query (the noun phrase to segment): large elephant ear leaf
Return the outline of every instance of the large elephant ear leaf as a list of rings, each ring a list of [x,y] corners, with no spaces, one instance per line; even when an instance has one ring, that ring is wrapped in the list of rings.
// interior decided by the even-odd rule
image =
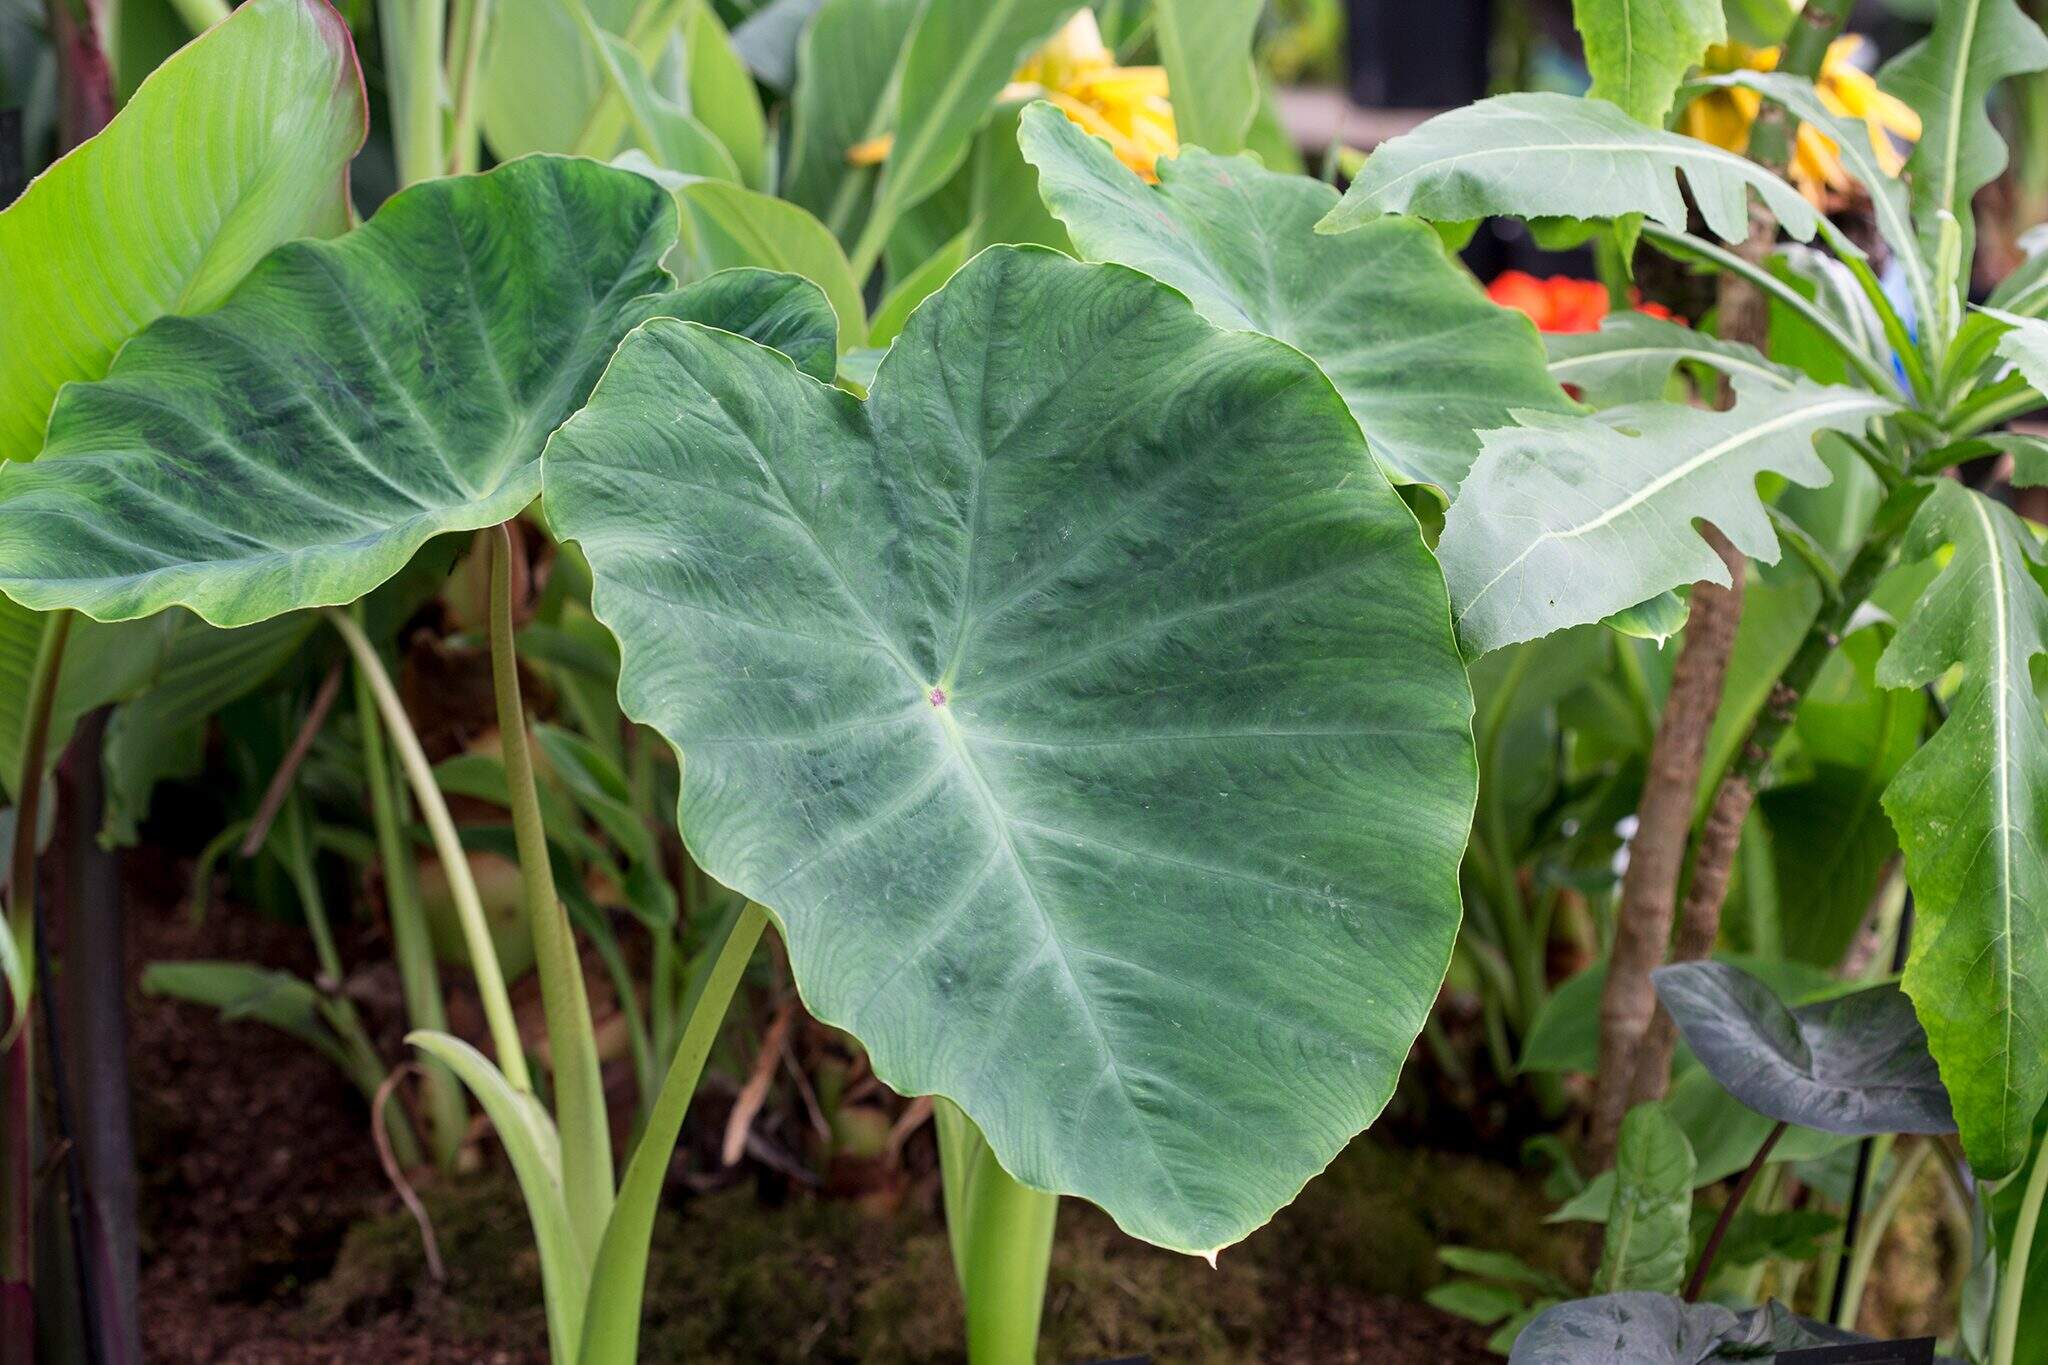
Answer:
[[[1029,1185],[1094,1199],[1135,1236],[1200,1253],[1238,1241],[1293,1196],[1381,1108],[1443,976],[1458,917],[1456,872],[1476,789],[1468,686],[1450,635],[1445,593],[1410,515],[1373,463],[1340,399],[1310,361],[1267,338],[1213,329],[1177,293],[1135,272],[1032,249],[992,248],[968,264],[909,318],[865,402],[805,378],[772,352],[698,326],[655,321],[626,341],[586,408],[554,437],[543,463],[552,524],[589,555],[594,609],[621,641],[623,708],[667,737],[684,757],[679,823],[701,866],[775,913],[809,1007],[865,1042],[877,1074],[901,1092],[945,1094],[977,1120],[1006,1169]]]
[[[1758,476],[1771,471],[1810,488],[1827,484],[1831,474],[1812,446],[1819,431],[1856,429],[1893,408],[1888,400],[1860,390],[1788,381],[1775,373],[1736,372],[1734,407],[1718,413],[1668,401],[1630,404],[1587,417],[1521,414],[1522,426],[1483,433],[1481,456],[1447,517],[1439,548],[1462,639],[1474,654],[1602,618],[1693,581],[1726,582],[1726,566],[1694,529],[1695,520],[1711,521],[1743,554],[1771,563],[1779,557],[1778,538],[1755,488]]]
[[[1181,290],[1213,324],[1278,337],[1315,360],[1345,399],[1375,451],[1397,478],[1457,490],[1479,448],[1476,432],[1508,424],[1515,409],[1567,413],[1573,407],[1544,371],[1543,351],[1527,319],[1487,301],[1465,271],[1447,258],[1435,233],[1422,224],[1389,220],[1341,237],[1318,236],[1312,228],[1337,202],[1335,190],[1309,177],[1271,173],[1249,156],[1217,157],[1195,148],[1158,163],[1159,186],[1149,187],[1098,140],[1048,103],[1026,109],[1019,135],[1025,157],[1037,168],[1040,193],[1084,257],[1132,266]]]
[[[1884,806],[1899,834],[1920,917],[1903,983],[1927,1031],[1972,1167],[1983,1179],[1995,1180],[2017,1169],[2029,1149],[2035,1116],[2048,1092],[2048,861],[2048,728],[2030,678],[2031,660],[2048,650],[2048,597],[2040,587],[2041,553],[2025,523],[2003,507],[1953,481],[1939,481],[1909,530],[1908,551],[1924,556],[1952,547],[1949,561],[1907,617],[1878,666],[1878,682],[1892,688],[1919,687],[1960,666],[1960,683],[1941,728],[1898,773],[1885,793]]]
[[[1387,214],[1407,214],[1435,221],[1464,222],[1491,216],[1603,219],[1640,215],[1673,230],[1685,229],[1689,209],[1677,182],[1682,172],[1707,227],[1724,240],[1741,241],[1747,230],[1746,193],[1754,189],[1791,235],[1804,242],[1813,236],[1820,216],[1793,187],[1743,156],[1699,140],[1643,125],[1609,102],[1545,92],[1499,95],[1436,117],[1374,151],[1340,203],[1319,225],[1320,232],[1345,232]]]
[[[46,456],[33,464],[0,468],[0,591],[37,610],[70,606],[102,621],[134,618],[182,604],[216,625],[240,626],[299,608],[351,602],[396,573],[430,536],[493,524],[518,512],[539,493],[538,453],[550,432],[582,402],[621,335],[651,315],[680,314],[792,344],[815,365],[832,317],[814,287],[759,270],[717,277],[678,292],[658,261],[676,239],[676,211],[667,194],[643,177],[590,162],[530,157],[483,175],[423,183],[393,198],[367,226],[333,242],[292,242],[271,255],[217,312],[161,320],[128,345],[104,382],[68,388],[55,408]]]
[[[1953,214],[1961,231],[1966,262],[1974,229],[1973,199],[1977,190],[1997,176],[2007,164],[2007,149],[1990,118],[1987,101],[1994,86],[2009,76],[2048,68],[2048,38],[2014,0],[1941,0],[1930,35],[1891,61],[1880,74],[1880,84],[1919,113],[1923,130],[1906,167],[1923,255],[1937,259],[1941,211]]]
[[[364,138],[368,112],[347,26],[323,0],[252,0],[152,72],[106,129],[51,166],[0,218],[0,460],[34,459],[59,385],[102,375],[120,345],[156,316],[211,308],[272,246],[295,237],[338,233],[348,226],[347,164]]]

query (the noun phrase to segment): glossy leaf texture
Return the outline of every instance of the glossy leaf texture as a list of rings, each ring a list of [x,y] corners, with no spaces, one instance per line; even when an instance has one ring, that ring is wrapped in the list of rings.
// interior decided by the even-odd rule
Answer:
[[[538,453],[548,434],[582,401],[620,336],[643,319],[665,313],[710,320],[791,346],[823,371],[832,327],[822,296],[804,281],[757,271],[716,276],[678,292],[657,263],[676,238],[675,207],[644,177],[583,161],[530,157],[481,176],[423,183],[392,199],[367,226],[335,242],[293,242],[267,258],[223,308],[198,318],[164,318],[128,346],[105,382],[69,388],[58,405],[45,458],[0,470],[0,591],[31,608],[74,607],[99,620],[130,619],[182,604],[217,626],[241,626],[295,609],[352,602],[397,572],[430,536],[489,525],[514,515],[539,493]]]
[[[1641,1291],[1674,1292],[1684,1277],[1689,1243],[1688,1235],[1696,1161],[1687,1137],[1660,1103],[1644,1103],[1631,1109],[1622,1123],[1615,1158],[1613,1190],[1595,1285],[1606,1292]]]
[[[1604,408],[1665,398],[1673,372],[1683,366],[1704,366],[1734,378],[1742,378],[1770,388],[1790,389],[1798,378],[1797,370],[1771,362],[1754,348],[1671,321],[1636,312],[1611,313],[1594,332],[1546,334],[1543,339],[1549,358],[1548,370],[1554,380],[1571,386],[1588,406]]]
[[[1727,567],[1694,529],[1696,519],[1711,522],[1748,557],[1775,563],[1779,541],[1754,485],[1768,471],[1809,487],[1827,484],[1831,474],[1812,447],[1823,430],[1854,430],[1893,407],[1888,400],[1857,390],[1737,376],[1735,406],[1719,413],[1664,401],[1626,405],[1588,417],[1522,414],[1522,426],[1483,433],[1481,454],[1446,520],[1438,551],[1450,588],[1461,639],[1475,653],[1602,618],[1684,584],[1705,580],[1727,583]]]
[[[1922,133],[1905,165],[1923,255],[1931,261],[1938,255],[1939,213],[1953,213],[1963,236],[1965,262],[1974,232],[1974,193],[2005,169],[2008,149],[1991,120],[1987,102],[1992,89],[2005,77],[2048,68],[2048,38],[2014,0],[1939,0],[1933,29],[1927,37],[1886,65],[1879,77],[1882,87],[1912,107],[1921,117]]]
[[[1108,146],[1046,103],[1026,109],[1019,138],[1026,158],[1038,171],[1040,193],[1084,257],[1132,266],[1179,289],[1217,326],[1260,332],[1286,342],[1315,360],[1342,394],[1376,453],[1399,479],[1457,490],[1478,451],[1480,430],[1509,424],[1516,409],[1564,414],[1574,407],[1546,375],[1541,344],[1526,318],[1487,301],[1462,268],[1447,258],[1435,233],[1419,223],[1387,221],[1341,237],[1318,236],[1313,227],[1336,203],[1336,191],[1309,177],[1270,173],[1249,156],[1215,157],[1193,147],[1159,163],[1160,185],[1151,187],[1119,162]]]
[[[1662,128],[1679,84],[1711,44],[1726,41],[1726,26],[1722,0],[1573,0],[1573,21],[1582,38],[1588,70],[1592,78],[1589,96],[1613,102],[1642,124]]]
[[[1262,0],[1158,0],[1153,9],[1161,62],[1165,68],[1178,140],[1224,156],[1241,150],[1259,104],[1260,90],[1251,50],[1255,29],[1264,6]]]
[[[1820,217],[1795,189],[1742,156],[1699,140],[1641,125],[1612,103],[1546,92],[1498,95],[1430,119],[1408,134],[1391,139],[1368,157],[1365,167],[1318,231],[1343,232],[1387,214],[1407,214],[1435,221],[1462,223],[1490,216],[1616,218],[1639,214],[1676,231],[1686,228],[1689,209],[1677,183],[1682,172],[1709,230],[1726,241],[1741,241],[1747,233],[1746,193],[1755,190],[1789,233],[1801,242],[1813,237]]]
[[[1910,1001],[1894,984],[1885,984],[1789,1009],[1764,983],[1731,965],[1710,961],[1667,965],[1653,973],[1657,993],[1698,1060],[1723,1087],[1751,1109],[1771,1119],[1850,1137],[1898,1133],[1940,1134],[1955,1131],[1948,1100]]]
[[[290,238],[338,233],[348,226],[347,165],[364,138],[368,114],[348,28],[323,0],[252,0],[156,70],[103,132],[51,166],[0,216],[0,220],[0,461],[35,458],[60,384],[101,377],[120,345],[159,316],[212,309],[267,251]]]
[[[1373,464],[1339,398],[1309,361],[1267,338],[1215,330],[1176,293],[1135,272],[1033,249],[990,248],[917,309],[881,366],[868,402],[805,379],[777,355],[702,327],[655,321],[627,340],[588,405],[551,443],[544,462],[550,519],[589,556],[595,612],[621,640],[623,709],[667,737],[683,757],[680,828],[706,871],[774,912],[810,1009],[864,1041],[878,1076],[904,1094],[945,1094],[969,1113],[1019,1181],[1097,1201],[1130,1233],[1187,1252],[1228,1246],[1265,1221],[1378,1112],[1443,977],[1458,917],[1456,874],[1476,788],[1468,687],[1448,630],[1448,603],[1411,516]]]
[[[1949,561],[1912,609],[1878,665],[1878,682],[1892,688],[1919,687],[1961,667],[1946,721],[1899,773],[1885,793],[1884,807],[1898,832],[1919,915],[1903,986],[1913,999],[1946,1083],[1971,1165],[1981,1179],[1998,1179],[2017,1169],[2029,1149],[2035,1116],[2048,1092],[2048,928],[2048,812],[2039,799],[2048,789],[2048,726],[2031,682],[2031,660],[2048,650],[2048,601],[2039,582],[2042,554],[2027,526],[2009,510],[1953,481],[1939,480],[1909,530],[1907,553],[1920,558],[1949,548]]]

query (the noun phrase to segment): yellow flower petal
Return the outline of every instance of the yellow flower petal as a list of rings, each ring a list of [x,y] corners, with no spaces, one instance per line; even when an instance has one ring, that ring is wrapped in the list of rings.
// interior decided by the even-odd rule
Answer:
[[[858,167],[878,165],[887,158],[893,146],[894,134],[883,134],[855,144],[846,149],[845,158],[847,164]]]

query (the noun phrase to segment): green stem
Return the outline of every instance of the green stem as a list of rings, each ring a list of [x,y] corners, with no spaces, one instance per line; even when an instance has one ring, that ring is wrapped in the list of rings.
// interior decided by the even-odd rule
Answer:
[[[442,89],[445,12],[444,0],[379,0],[377,25],[382,33],[387,77],[387,94],[392,114],[394,147],[400,187],[442,175],[446,168]]]
[[[1959,441],[1995,427],[2009,420],[2040,408],[2045,400],[2026,381],[2016,376],[2006,382],[1983,389],[1956,407],[1943,422],[1952,439]]]
[[[537,790],[517,669],[510,587],[511,529],[502,524],[490,539],[490,652],[502,752],[520,869],[524,908],[535,949],[553,1070],[556,1117],[562,1141],[563,1181],[572,1223],[585,1248],[597,1247],[611,1212],[614,1190],[609,1128],[600,1069],[579,953],[568,917],[557,894]]]
[[[1894,376],[1863,350],[1841,327],[1804,297],[1768,271],[1717,244],[1688,233],[1645,222],[1642,236],[1663,246],[1706,259],[1725,270],[1740,275],[1777,302],[1792,310],[1829,340],[1876,392],[1903,401],[1904,397]]]
[[[2020,1315],[2031,1254],[2044,1199],[2048,1194],[2048,1140],[2037,1148],[2013,1234],[2007,1264],[2002,1268],[1995,1311],[1991,1365],[2014,1365],[2018,1342]]]
[[[350,650],[387,727],[441,861],[469,953],[473,973],[501,1072],[513,1090],[530,1094],[533,1087],[509,997],[467,855],[425,753],[377,652],[359,625],[347,613],[330,607],[325,613]]]
[[[1847,1267],[1840,1297],[1841,1308],[1837,1318],[1838,1324],[1852,1331],[1858,1316],[1865,1287],[1885,1234],[1919,1172],[1933,1150],[1932,1142],[1923,1140],[1901,1159],[1885,1192],[1860,1230]]]
[[[952,1102],[940,1096],[934,1102],[940,1147],[944,1201],[956,1267],[966,1304],[969,1365],[1032,1365],[1035,1359],[1059,1196],[1023,1185],[1002,1168],[977,1125]]]
[[[362,669],[353,669],[354,696],[379,857],[383,869],[387,915],[410,1028],[447,1032],[446,1007],[429,931],[419,899],[415,862],[403,832],[402,797],[390,768],[389,755],[373,692]],[[435,1162],[444,1171],[452,1170],[467,1130],[468,1108],[458,1079],[438,1058],[421,1057],[422,1085]]]
[[[478,88],[482,55],[491,18],[492,0],[455,0],[453,8],[453,29],[456,39],[449,53],[447,84],[454,94],[448,170],[453,174],[466,174],[476,171],[480,157],[479,115],[480,107]]]
[[[638,1359],[638,1338],[650,1240],[661,1191],[687,1109],[746,966],[767,924],[766,912],[758,905],[748,901],[736,906],[707,950],[708,965],[686,1004],[684,1032],[625,1173],[613,1217],[605,1232],[595,1263],[577,1365],[633,1365]]]

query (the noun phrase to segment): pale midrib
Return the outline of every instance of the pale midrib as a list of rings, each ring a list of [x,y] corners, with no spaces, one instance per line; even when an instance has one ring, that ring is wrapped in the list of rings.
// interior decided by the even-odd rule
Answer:
[[[1748,374],[1765,380],[1784,390],[1793,387],[1792,381],[1768,366],[1699,348],[1668,346],[1645,346],[1586,352],[1549,361],[1547,367],[1553,376],[1573,368],[1609,362],[1642,358],[1669,357],[1674,364],[1686,360],[1693,360],[1724,372]]]
[[[1678,481],[1716,461],[1733,450],[1762,439],[1782,429],[1844,412],[1873,406],[1874,400],[1861,395],[1788,412],[1724,439],[1647,484],[1600,515],[1576,527],[1547,531],[1536,537],[1472,596],[1456,618],[1460,621],[1505,577],[1545,543],[1576,538],[1593,532],[1639,506]]]
[[[2005,568],[2001,548],[1992,523],[1979,499],[1972,495],[1968,501],[1984,538],[1992,577],[1994,617],[1994,651],[1992,684],[1997,689],[1994,768],[1996,775],[2003,937],[2006,948],[2001,967],[2006,1005],[2003,1011],[2004,1040],[2000,1094],[2000,1133],[2006,1130],[2013,1089],[2013,939],[2012,839],[2008,710],[2010,646]]]
[[[1759,174],[1753,164],[1741,158],[1713,150],[1703,143],[1700,150],[1645,138],[1644,140],[1613,143],[1532,143],[1509,147],[1484,148],[1434,159],[1371,189],[1371,197],[1380,198],[1409,179],[1428,173],[1439,173],[1450,164],[1482,158],[1508,157],[1518,159],[1545,153],[1603,153],[1632,154],[1665,158],[1679,162],[1698,161],[1735,167],[1745,180],[1755,183]]]
[[[1952,208],[1959,176],[1958,161],[1963,114],[1967,93],[1965,80],[1970,66],[1976,28],[1982,9],[1982,0],[1969,5],[1957,51],[1958,58],[1951,82],[1944,141],[1943,187],[1939,200],[1940,207]]]

